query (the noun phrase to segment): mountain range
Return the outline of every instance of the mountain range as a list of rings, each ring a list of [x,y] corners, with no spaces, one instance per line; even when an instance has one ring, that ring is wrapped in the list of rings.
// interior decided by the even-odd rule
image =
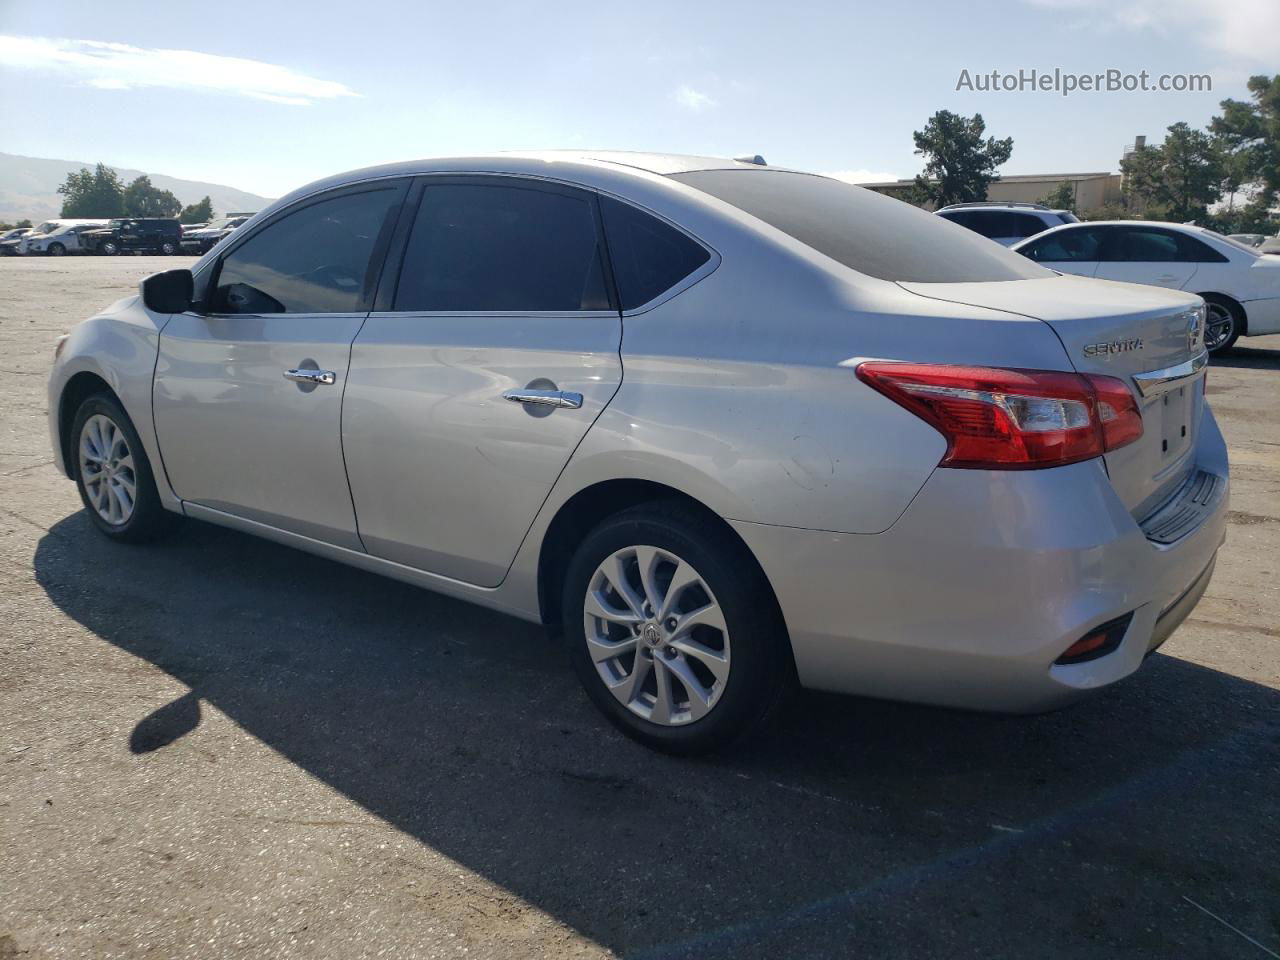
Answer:
[[[95,162],[42,158],[0,153],[0,221],[13,222],[27,217],[36,223],[59,216],[62,198],[56,191],[66,180],[67,174],[76,172],[82,168],[95,169]],[[246,191],[223,185],[186,180],[147,171],[116,167],[109,164],[116,171],[125,185],[145,172],[157,188],[170,191],[185,205],[197,203],[206,195],[210,197],[216,215],[232,212],[255,212],[264,208],[272,200]]]

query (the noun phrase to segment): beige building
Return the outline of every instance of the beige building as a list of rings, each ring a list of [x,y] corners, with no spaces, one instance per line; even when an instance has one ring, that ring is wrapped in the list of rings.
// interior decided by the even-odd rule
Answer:
[[[1071,183],[1075,196],[1075,211],[1084,214],[1108,204],[1119,203],[1121,196],[1121,175],[1104,172],[1031,175],[1006,175],[991,183],[987,197],[989,201],[1034,203],[1056,190],[1061,183]],[[905,197],[914,185],[914,179],[860,184],[892,196]]]

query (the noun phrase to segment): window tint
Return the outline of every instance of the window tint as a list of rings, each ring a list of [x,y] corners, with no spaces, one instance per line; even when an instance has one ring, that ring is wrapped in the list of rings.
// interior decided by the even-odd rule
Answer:
[[[652,300],[678,283],[709,260],[710,255],[702,246],[666,223],[629,205],[603,196],[600,200],[615,281],[618,287],[622,310],[634,309]]]
[[[332,313],[357,312],[366,309],[371,254],[388,213],[401,197],[398,187],[342,195],[310,204],[271,223],[223,258],[211,307],[216,313]]]
[[[1177,234],[1180,253],[1184,261],[1191,262],[1229,262],[1228,258],[1197,238],[1183,234]],[[1213,236],[1221,240],[1228,239],[1210,231]],[[1249,248],[1245,248],[1248,252],[1256,254],[1256,251]]]
[[[1173,234],[1147,229],[1121,229],[1113,229],[1104,250],[1102,259],[1109,262],[1176,262],[1182,259],[1179,252],[1179,246]]]
[[[1031,259],[1040,262],[1089,262],[1098,260],[1101,243],[1101,231],[1094,228],[1083,227],[1078,229],[1058,231],[1031,243],[1019,252]]]
[[[586,195],[532,187],[451,183],[426,186],[408,242],[393,309],[403,311],[571,311],[609,309],[593,206]]]
[[[1014,230],[1001,236],[1015,236],[1020,239],[1035,235],[1046,229],[1045,223],[1037,216],[1025,213],[1016,213],[1012,215]]]
[[[710,194],[758,218],[838,262],[867,275],[888,280],[924,282],[994,281],[1049,277],[1054,274],[996,244],[987,241],[911,204],[826,177],[764,169],[730,169],[673,174],[672,178]]]

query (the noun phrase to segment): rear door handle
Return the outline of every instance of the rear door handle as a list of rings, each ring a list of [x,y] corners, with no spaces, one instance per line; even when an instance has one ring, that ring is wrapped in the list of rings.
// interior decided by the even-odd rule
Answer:
[[[299,382],[331,385],[336,382],[336,373],[332,371],[306,368],[296,368],[283,371],[283,376],[289,380]]]
[[[502,394],[503,398],[509,401],[521,403],[576,409],[581,408],[583,401],[582,394],[573,392],[529,389],[509,390]]]

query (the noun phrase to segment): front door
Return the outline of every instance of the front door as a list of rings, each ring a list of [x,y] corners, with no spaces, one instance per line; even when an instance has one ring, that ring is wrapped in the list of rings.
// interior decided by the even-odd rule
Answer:
[[[340,430],[342,394],[346,384],[351,344],[367,314],[387,238],[407,186],[404,181],[385,182],[333,192],[287,209],[232,247],[213,269],[205,298],[205,311],[175,315],[162,331],[154,387],[154,416],[163,463],[173,489],[183,500],[350,549],[361,549],[344,469]]]
[[[424,177],[407,206],[416,216],[406,218],[388,261],[388,276],[404,250],[398,278],[385,277],[378,305],[355,340],[343,414],[343,443],[361,539],[370,554],[470,583],[491,586],[501,582],[535,516],[572,453],[621,382],[621,319],[611,302],[596,199],[592,193],[528,179],[491,177]]]

